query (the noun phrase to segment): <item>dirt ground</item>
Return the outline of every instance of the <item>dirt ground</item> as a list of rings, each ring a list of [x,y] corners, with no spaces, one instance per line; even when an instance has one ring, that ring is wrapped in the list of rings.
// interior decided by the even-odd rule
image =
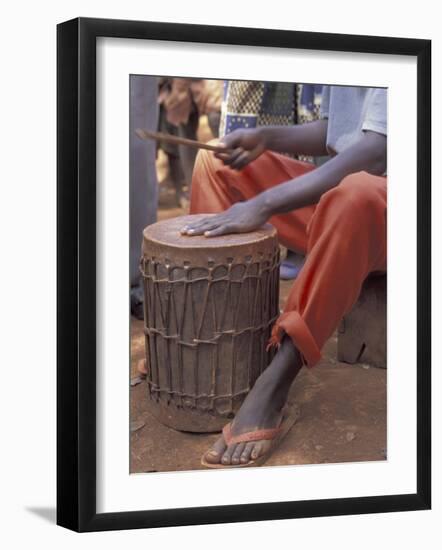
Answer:
[[[333,336],[326,344],[321,362],[314,368],[301,371],[292,387],[289,399],[299,406],[302,415],[265,465],[312,464],[386,460],[386,370],[375,368],[360,364],[350,365],[336,361],[337,337]],[[161,424],[147,410],[147,386],[145,381],[131,387],[131,473],[192,470],[201,469],[200,457],[217,438],[219,434],[194,434],[176,431]],[[143,323],[132,317],[131,330],[131,379],[137,376],[136,366],[139,360],[144,357]],[[184,212],[173,204],[173,199],[164,186],[159,218],[163,219],[180,215]],[[280,301],[282,306],[292,283],[281,281]]]

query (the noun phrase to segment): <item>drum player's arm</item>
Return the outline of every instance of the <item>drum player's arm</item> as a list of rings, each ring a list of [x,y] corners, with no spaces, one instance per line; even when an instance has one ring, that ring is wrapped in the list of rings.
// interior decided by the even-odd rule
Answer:
[[[220,152],[215,155],[233,169],[240,170],[267,150],[298,155],[317,156],[327,155],[326,142],[328,120],[323,119],[309,123],[291,126],[271,126],[252,129],[241,129],[228,134],[220,141],[220,145],[226,147],[226,152]]]
[[[366,171],[375,175],[383,175],[386,169],[387,147],[386,136],[373,131],[365,131],[357,142],[332,158],[320,167],[304,175],[276,186],[247,201],[237,203],[225,211],[217,215],[188,226],[182,232],[189,235],[203,235],[210,237],[231,233],[254,231],[274,215],[283,213],[317,203],[323,194],[339,184],[345,176],[361,171]],[[242,141],[242,147],[246,147],[249,143]]]

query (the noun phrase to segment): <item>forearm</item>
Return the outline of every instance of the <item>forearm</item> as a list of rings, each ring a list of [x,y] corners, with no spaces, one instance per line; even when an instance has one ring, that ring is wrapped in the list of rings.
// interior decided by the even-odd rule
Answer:
[[[283,152],[313,156],[319,156],[327,154],[326,146],[327,120],[320,120],[309,123],[292,126],[272,126],[262,127],[258,129],[264,140],[266,149],[272,150],[278,152]]]
[[[375,175],[382,175],[386,169],[386,136],[372,132],[367,132],[356,144],[331,159],[320,167],[302,176],[279,185],[259,195],[254,199],[269,217],[317,203],[323,194],[337,185],[348,175],[360,171],[366,171]]]

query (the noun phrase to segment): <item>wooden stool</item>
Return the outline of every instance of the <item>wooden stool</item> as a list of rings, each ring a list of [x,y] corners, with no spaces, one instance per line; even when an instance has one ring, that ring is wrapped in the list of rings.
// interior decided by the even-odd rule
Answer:
[[[351,364],[362,363],[375,367],[386,368],[386,344],[387,322],[386,299],[386,275],[380,276],[371,276],[365,281],[358,300],[352,310],[343,318],[338,329],[337,360]]]

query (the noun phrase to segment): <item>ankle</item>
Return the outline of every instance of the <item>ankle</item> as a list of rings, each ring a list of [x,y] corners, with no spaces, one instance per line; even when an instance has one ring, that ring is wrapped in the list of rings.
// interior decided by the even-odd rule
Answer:
[[[257,380],[254,387],[255,391],[259,392],[260,398],[264,401],[273,403],[278,406],[279,404],[284,405],[292,380],[285,377],[278,376],[271,372],[265,371]],[[269,370],[272,367],[268,367]]]
[[[264,393],[264,395],[271,395],[280,394],[285,389],[289,388],[302,367],[302,363],[298,353],[295,349],[297,357],[293,354],[282,354],[278,353],[270,364],[256,381],[255,385],[258,390]]]

